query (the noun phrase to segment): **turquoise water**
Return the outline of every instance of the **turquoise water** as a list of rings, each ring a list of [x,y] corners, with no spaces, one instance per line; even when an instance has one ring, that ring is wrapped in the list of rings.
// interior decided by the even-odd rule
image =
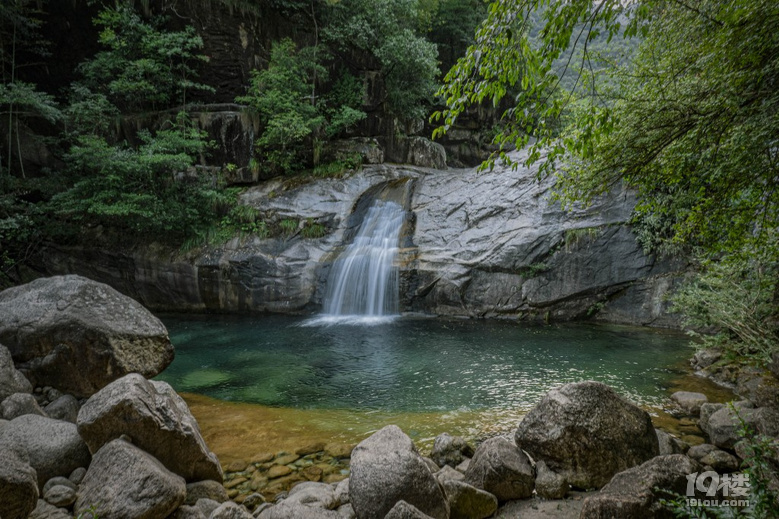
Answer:
[[[404,412],[473,411],[506,409],[528,410],[550,389],[568,382],[593,379],[605,382],[632,400],[646,406],[659,406],[668,395],[667,386],[681,373],[680,366],[692,353],[685,335],[640,328],[582,324],[544,326],[498,322],[445,320],[428,318],[404,318],[378,325],[301,326],[302,318],[283,316],[162,316],[177,353],[173,364],[157,378],[167,381],[178,391],[196,393],[224,400],[303,409],[341,409]]]

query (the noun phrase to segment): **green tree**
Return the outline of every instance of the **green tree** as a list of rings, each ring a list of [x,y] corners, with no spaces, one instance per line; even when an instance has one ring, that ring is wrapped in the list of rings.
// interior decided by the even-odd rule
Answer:
[[[331,6],[327,13],[326,25],[323,29],[323,39],[339,52],[346,53],[357,51],[365,52],[376,59],[386,91],[383,101],[388,113],[400,118],[423,117],[436,89],[436,78],[438,74],[436,45],[417,34],[420,23],[420,14],[417,0],[343,0]]]
[[[0,67],[2,71],[2,82],[0,86],[0,113],[7,121],[3,129],[6,137],[5,164],[0,156],[0,171],[5,170],[11,176],[13,163],[14,143],[16,146],[20,176],[25,176],[20,137],[21,129],[25,119],[32,117],[42,117],[51,122],[58,120],[61,115],[52,96],[37,90],[35,85],[21,80],[19,73],[23,67],[37,64],[32,60],[23,61],[20,57],[40,57],[48,55],[47,44],[40,31],[41,24],[39,7],[41,3],[30,0],[9,0],[0,4]],[[6,187],[8,180],[0,181],[0,187]]]
[[[362,85],[353,77],[344,72],[334,84],[330,92],[320,97],[316,93],[316,81],[326,81],[328,76],[326,68],[317,62],[317,49],[309,46],[298,51],[292,40],[286,39],[273,44],[269,66],[264,70],[254,71],[247,95],[237,98],[237,102],[248,104],[259,115],[262,132],[256,143],[258,154],[267,168],[274,173],[288,173],[298,171],[318,162],[317,152],[323,140],[334,137],[367,115],[360,109],[362,97]]]
[[[154,133],[143,130],[138,135],[141,144],[135,149],[122,144],[111,145],[101,136],[89,134],[79,137],[66,156],[67,173],[72,180],[71,186],[54,196],[48,204],[47,210],[58,219],[60,227],[74,226],[85,229],[101,226],[125,237],[165,236],[172,241],[179,241],[202,232],[225,211],[226,197],[212,179],[199,175],[193,168],[195,157],[205,152],[207,144],[203,135],[183,112],[169,126]]]
[[[765,359],[776,350],[777,296],[774,285],[765,281],[775,279],[779,254],[779,56],[779,4],[770,0],[688,0],[684,1],[644,0],[628,7],[615,0],[554,2],[527,0],[501,0],[493,3],[466,56],[451,70],[441,91],[449,107],[435,116],[445,123],[436,133],[443,133],[468,106],[487,100],[497,103],[515,88],[515,104],[504,116],[505,125],[497,140],[505,148],[492,159],[506,158],[505,149],[530,145],[529,163],[546,156],[540,174],[556,175],[558,193],[564,203],[585,202],[620,183],[637,190],[636,231],[647,249],[658,251],[693,250],[700,267],[699,276],[677,296],[677,305],[692,324],[717,326],[722,332],[714,341],[727,341],[730,349],[748,358]],[[591,43],[603,35],[643,38],[631,61],[614,63],[600,70],[607,80],[598,80]],[[576,72],[572,88],[561,87],[563,72],[553,65],[567,55],[566,69]],[[529,37],[532,18],[544,20],[536,38]]]
[[[209,59],[198,51],[203,47],[203,41],[195,32],[194,27],[188,26],[182,31],[164,31],[164,18],[158,17],[146,21],[129,6],[118,6],[104,8],[93,22],[101,28],[99,42],[106,49],[96,54],[94,58],[80,65],[84,85],[92,91],[104,94],[114,104],[124,112],[167,108],[175,104],[182,106],[186,103],[187,92],[191,90],[214,91],[209,86],[196,82],[198,64]]]

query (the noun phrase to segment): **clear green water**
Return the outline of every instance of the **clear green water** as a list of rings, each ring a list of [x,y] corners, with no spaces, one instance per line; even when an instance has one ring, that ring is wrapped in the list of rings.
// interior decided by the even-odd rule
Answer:
[[[687,338],[680,334],[640,328],[582,324],[542,326],[495,322],[408,318],[373,326],[345,325],[304,327],[302,318],[282,316],[237,317],[233,316],[162,316],[176,350],[176,359],[159,378],[169,382],[177,391],[201,394],[223,400],[302,409],[343,409],[373,411],[414,412],[505,410],[528,410],[550,389],[568,382],[594,379],[605,382],[633,401],[646,406],[659,406],[668,395],[667,388],[681,374],[680,366],[691,354]]]

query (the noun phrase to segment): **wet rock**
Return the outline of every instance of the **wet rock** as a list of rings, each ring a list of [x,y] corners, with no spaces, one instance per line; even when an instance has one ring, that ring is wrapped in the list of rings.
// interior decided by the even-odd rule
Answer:
[[[61,420],[73,423],[76,423],[78,414],[80,407],[78,400],[73,395],[63,395],[58,398],[50,402],[45,408],[46,415],[54,419]]]
[[[268,470],[267,476],[269,479],[273,479],[285,476],[290,474],[294,471],[291,468],[285,465],[275,465]]]
[[[405,501],[402,500],[397,502],[393,508],[388,512],[384,519],[432,519],[431,517]]]
[[[699,424],[701,430],[705,431],[708,424],[709,418],[716,412],[721,409],[725,407],[725,405],[721,403],[706,403],[701,406]]]
[[[219,482],[211,480],[205,480],[192,483],[186,484],[186,498],[184,504],[191,505],[196,504],[199,499],[209,499],[218,503],[222,503],[228,500],[227,492],[224,486]]]
[[[86,474],[86,467],[78,467],[72,471],[68,478],[70,481],[76,485],[80,484]]]
[[[390,425],[381,429],[359,444],[352,453],[350,484],[350,501],[359,519],[382,519],[401,499],[437,519],[445,519],[449,516],[448,504],[437,482],[412,442],[397,426]]]
[[[715,449],[710,452],[700,459],[700,463],[705,466],[709,466],[718,473],[729,473],[738,470],[740,466],[740,461],[734,456],[726,452],[719,449]]]
[[[474,454],[474,450],[462,437],[452,436],[446,433],[444,433],[436,437],[431,453],[430,458],[440,467],[447,465],[451,467],[455,467],[462,463],[466,458],[471,458]]]
[[[699,462],[707,455],[711,452],[719,449],[716,446],[711,444],[705,444],[693,446],[687,451],[687,456]]]
[[[347,504],[341,505],[336,511],[341,519],[356,519],[356,515],[351,504]]]
[[[238,460],[230,463],[226,468],[226,472],[241,472],[245,471],[248,465],[247,461],[242,460]]]
[[[338,503],[345,504],[350,502],[349,491],[349,480],[348,478],[336,484],[335,491],[335,497]]]
[[[128,519],[155,517],[165,518],[184,502],[186,494],[186,487],[184,479],[170,471],[151,455],[122,439],[116,439],[102,446],[95,454],[84,479],[81,484],[74,510],[76,514],[82,513],[95,504],[98,516]]]
[[[676,454],[683,453],[681,442],[668,433],[659,429],[655,430],[658,439],[659,449],[659,454],[661,455]]]
[[[476,488],[461,481],[449,480],[444,480],[442,483],[450,508],[450,519],[483,519],[492,516],[496,511],[498,507],[498,500],[494,495],[482,490]]]
[[[28,393],[16,393],[6,398],[0,405],[0,414],[2,418],[9,421],[20,416],[27,415],[31,415],[46,416],[46,413],[41,409],[33,395]]]
[[[204,515],[201,509],[196,506],[188,505],[181,505],[170,517],[170,519],[208,519],[207,515]]]
[[[195,506],[200,509],[205,516],[209,517],[222,503],[215,501],[211,499],[203,498],[199,498],[196,503]]]
[[[719,361],[722,357],[722,351],[716,348],[700,349],[695,354],[691,362],[692,366],[696,369],[704,369]]]
[[[443,146],[426,138],[418,136],[397,138],[391,145],[385,147],[385,156],[388,161],[442,170],[446,169],[446,152]]]
[[[301,456],[305,456],[319,452],[324,451],[325,449],[325,442],[316,442],[297,449],[295,452],[296,455]]]
[[[47,490],[44,494],[44,500],[50,504],[62,508],[66,508],[73,504],[76,500],[76,490],[70,486],[62,485],[55,485]]]
[[[443,468],[434,474],[439,483],[450,480],[460,481],[464,481],[465,475],[447,465],[446,464]]]
[[[537,496],[547,499],[563,499],[570,488],[564,477],[554,472],[548,468],[545,462],[539,461],[536,465],[536,474],[535,485]]]
[[[17,393],[32,393],[33,389],[32,385],[26,377],[19,371],[15,367],[11,354],[6,347],[0,344],[0,402],[4,401],[7,397]]]
[[[211,513],[209,519],[253,519],[253,518],[246,508],[233,502],[226,502],[221,504],[218,508]]]
[[[702,393],[683,391],[679,391],[672,394],[671,398],[687,415],[694,416],[699,416],[702,405],[708,402],[708,398]]]
[[[534,488],[535,475],[529,459],[517,446],[513,441],[504,437],[495,437],[487,440],[478,447],[465,474],[465,482],[475,487],[495,495],[500,502],[516,499],[523,499],[531,496]]]
[[[73,515],[68,512],[68,510],[54,506],[42,499],[39,499],[35,508],[28,518],[31,519],[72,519]]]
[[[0,433],[0,444],[5,443],[18,446],[27,452],[31,466],[35,469],[40,488],[50,479],[56,476],[67,476],[76,468],[88,465],[90,460],[90,454],[86,445],[79,435],[75,424],[56,420],[36,415],[25,415],[12,420]]]
[[[639,464],[659,454],[658,439],[648,414],[644,411],[621,397],[606,385],[598,382],[589,381],[564,385],[547,393],[537,405],[527,414],[518,427],[515,437],[517,445],[524,450],[537,461],[544,461],[550,469],[564,477],[572,485],[581,489],[598,488],[608,483],[614,474]]]
[[[40,494],[45,495],[48,491],[48,490],[55,486],[65,486],[73,490],[77,490],[78,485],[74,483],[68,478],[60,476],[58,476],[48,480],[43,487]]]
[[[79,397],[90,396],[111,382],[130,372],[136,372],[148,377],[155,376],[173,360],[173,349],[163,324],[140,304],[106,285],[75,275],[39,279],[25,285],[10,288],[0,293],[0,340],[9,350],[15,362],[29,373],[34,382],[51,386]]]
[[[700,471],[702,467],[696,462],[681,454],[674,455],[659,456],[648,461],[639,466],[620,472],[597,494],[585,499],[579,519],[598,519],[610,517],[619,518],[670,518],[674,515],[662,506],[657,500],[667,495],[657,495],[655,488],[665,489],[685,496],[687,484],[687,475]]]
[[[78,429],[91,451],[95,452],[108,442],[125,434],[131,437],[134,444],[152,455],[172,471],[190,481],[213,480],[222,482],[223,474],[216,456],[209,450],[202,437],[197,423],[183,399],[165,382],[149,381],[139,374],[129,374],[113,382],[89,399],[80,410],[78,417]]]
[[[242,503],[248,510],[252,511],[260,505],[266,502],[262,495],[257,493],[253,493],[248,496],[244,499]]]
[[[38,482],[35,469],[30,465],[27,451],[5,442],[0,437],[0,516],[4,519],[26,519],[36,507],[39,495]]]
[[[722,407],[711,415],[706,422],[700,425],[715,446],[725,448],[732,448],[741,438],[739,416],[746,425],[761,434],[773,437],[779,436],[779,411],[771,408],[751,408],[744,405],[734,405],[735,410],[728,407]]]
[[[272,462],[276,465],[287,465],[292,463],[298,460],[300,456],[296,454],[281,454]]]

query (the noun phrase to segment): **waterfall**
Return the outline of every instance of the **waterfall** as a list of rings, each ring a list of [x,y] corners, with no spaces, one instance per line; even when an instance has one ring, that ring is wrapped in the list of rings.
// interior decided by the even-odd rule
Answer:
[[[393,264],[397,255],[401,228],[404,222],[405,214],[403,207],[396,202],[377,199],[367,212],[353,240],[338,257],[334,262],[327,281],[327,287],[324,303],[324,318],[336,321],[357,321],[361,322],[382,321],[399,313],[399,295],[398,268]]]

